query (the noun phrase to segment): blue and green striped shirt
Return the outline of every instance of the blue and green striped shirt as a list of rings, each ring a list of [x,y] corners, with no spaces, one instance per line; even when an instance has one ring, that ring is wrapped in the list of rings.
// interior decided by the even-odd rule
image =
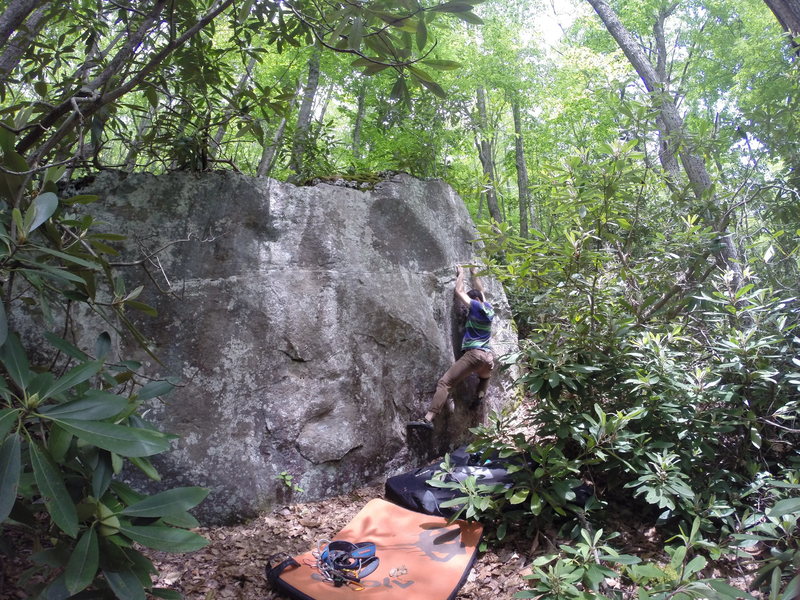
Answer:
[[[462,344],[462,350],[479,349],[490,350],[489,344],[491,333],[491,327],[494,316],[494,311],[492,306],[489,302],[483,303],[473,298],[470,303],[469,313],[467,319]]]

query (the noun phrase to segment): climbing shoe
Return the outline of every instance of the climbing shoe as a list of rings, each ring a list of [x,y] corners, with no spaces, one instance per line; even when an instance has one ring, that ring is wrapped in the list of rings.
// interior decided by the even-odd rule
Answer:
[[[425,419],[421,419],[419,420],[411,421],[406,425],[410,428],[423,428],[432,431],[434,427],[432,422]]]

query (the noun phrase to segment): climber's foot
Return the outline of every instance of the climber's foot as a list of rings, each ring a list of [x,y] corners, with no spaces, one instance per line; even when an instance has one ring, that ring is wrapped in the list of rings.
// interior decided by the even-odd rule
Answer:
[[[432,422],[427,420],[428,419],[422,419],[408,422],[407,427],[412,428],[417,428],[426,429],[432,431],[434,427]]]

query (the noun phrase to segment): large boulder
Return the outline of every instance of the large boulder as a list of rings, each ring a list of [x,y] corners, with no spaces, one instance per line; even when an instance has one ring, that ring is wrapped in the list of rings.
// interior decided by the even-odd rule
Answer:
[[[154,402],[146,417],[164,430],[180,435],[172,451],[158,458],[158,467],[168,485],[203,485],[213,491],[197,512],[205,523],[215,523],[248,517],[279,502],[317,499],[348,491],[380,475],[400,471],[467,439],[468,428],[511,399],[510,374],[495,373],[483,411],[470,411],[468,397],[474,390],[474,380],[460,386],[433,434],[406,429],[408,419],[422,416],[438,379],[457,357],[463,318],[453,294],[456,265],[475,263],[475,229],[462,201],[445,183],[395,175],[366,192],[328,184],[303,187],[233,173],[146,175],[102,174],[79,190],[101,196],[94,215],[111,230],[129,235],[118,263],[144,261],[124,270],[129,289],[147,282],[142,300],[158,309],[158,317],[135,319],[162,364],[156,363],[130,341],[118,340],[119,355],[141,359],[152,377],[178,376],[183,383],[162,402]],[[493,343],[498,356],[514,350],[517,342],[502,286],[486,279],[487,297],[497,308]]]

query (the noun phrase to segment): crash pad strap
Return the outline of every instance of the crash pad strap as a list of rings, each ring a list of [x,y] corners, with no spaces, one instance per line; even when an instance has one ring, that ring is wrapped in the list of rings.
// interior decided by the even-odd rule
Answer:
[[[289,567],[296,568],[301,565],[294,558],[290,557],[273,567],[267,567],[267,577],[271,584],[275,584],[279,576]]]

